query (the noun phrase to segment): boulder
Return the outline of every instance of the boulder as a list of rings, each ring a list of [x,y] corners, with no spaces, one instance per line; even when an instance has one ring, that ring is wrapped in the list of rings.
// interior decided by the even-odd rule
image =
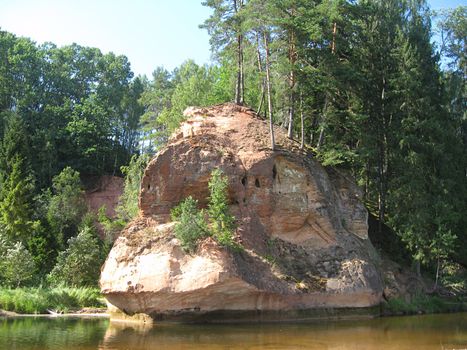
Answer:
[[[145,313],[155,319],[173,320],[300,319],[321,315],[323,310],[372,307],[381,303],[382,285],[377,256],[368,238],[367,212],[361,201],[362,194],[349,175],[338,169],[322,166],[311,153],[300,149],[295,141],[288,139],[282,129],[275,127],[277,147],[274,153],[269,147],[269,125],[248,108],[232,104],[223,104],[207,108],[189,108],[185,113],[188,119],[172,136],[168,144],[149,163],[143,176],[139,201],[140,216],[127,226],[115,243],[102,270],[100,284],[102,292],[110,303],[127,314]],[[235,239],[243,249],[235,250],[222,247],[212,238],[206,238],[192,255],[184,252],[174,234],[170,214],[171,209],[190,194],[206,207],[209,195],[208,185],[211,171],[220,168],[228,178],[228,194],[230,210],[236,219]]]

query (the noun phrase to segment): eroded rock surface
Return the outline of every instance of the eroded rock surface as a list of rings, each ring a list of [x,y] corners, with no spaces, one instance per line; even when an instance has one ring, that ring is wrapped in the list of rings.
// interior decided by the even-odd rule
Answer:
[[[105,175],[98,177],[93,177],[86,180],[94,185],[87,189],[85,195],[85,199],[90,211],[96,214],[103,205],[106,209],[106,215],[113,218],[115,215],[115,209],[118,204],[119,198],[123,192],[124,182],[123,178],[109,175]]]
[[[185,113],[189,118],[172,137],[169,143],[148,165],[141,186],[139,218],[129,225],[116,242],[103,268],[100,287],[109,302],[128,314],[145,313],[156,319],[187,319],[199,316],[220,315],[220,319],[229,319],[245,312],[256,316],[270,312],[276,316],[298,318],[306,317],[300,311],[324,308],[366,307],[378,305],[382,294],[382,283],[376,264],[376,255],[368,237],[367,212],[360,200],[361,193],[349,176],[335,169],[322,167],[310,154],[300,150],[295,142],[288,139],[281,129],[275,128],[278,150],[272,152],[269,147],[268,125],[247,108],[230,103],[206,108],[189,108]],[[230,208],[237,221],[236,239],[245,249],[233,252],[221,247],[211,238],[206,239],[192,256],[183,252],[173,233],[173,225],[170,221],[170,210],[190,194],[205,206],[209,194],[207,185],[213,168],[220,168],[228,176]]]

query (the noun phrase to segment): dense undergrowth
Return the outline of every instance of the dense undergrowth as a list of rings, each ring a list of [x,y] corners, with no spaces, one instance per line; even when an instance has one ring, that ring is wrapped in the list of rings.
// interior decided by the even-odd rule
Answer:
[[[395,298],[388,300],[388,302],[383,305],[382,311],[383,315],[406,315],[426,313],[441,313],[450,312],[467,311],[467,301],[460,298],[452,299],[448,299],[433,295],[420,294],[412,297],[410,301],[407,301],[402,298]]]
[[[52,288],[37,287],[9,289],[11,288],[0,288],[0,309],[23,314],[36,314],[47,313],[51,310],[58,312],[68,312],[81,309],[87,307],[105,307],[105,303],[98,288],[84,287],[71,287],[59,286]]]

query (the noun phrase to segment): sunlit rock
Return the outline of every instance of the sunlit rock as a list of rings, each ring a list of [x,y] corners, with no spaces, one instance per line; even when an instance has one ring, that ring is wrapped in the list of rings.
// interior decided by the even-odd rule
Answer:
[[[297,143],[288,139],[282,129],[276,128],[277,151],[270,151],[268,125],[247,108],[230,103],[206,108],[190,108],[185,112],[188,119],[172,137],[168,145],[157,154],[148,165],[142,181],[140,197],[140,217],[130,224],[116,241],[103,268],[100,282],[102,291],[110,303],[128,314],[145,313],[156,319],[190,320],[271,319],[301,319],[323,314],[316,311],[331,308],[371,307],[380,304],[382,292],[380,273],[376,266],[374,249],[368,239],[367,211],[361,202],[361,193],[348,174],[333,168],[325,168],[309,153],[299,149]],[[173,233],[173,225],[170,221],[170,210],[190,194],[205,207],[209,195],[208,182],[213,168],[220,168],[228,178],[230,208],[237,221],[236,240],[244,247],[242,251],[234,252],[220,246],[211,238],[206,239],[192,255],[184,253]]]

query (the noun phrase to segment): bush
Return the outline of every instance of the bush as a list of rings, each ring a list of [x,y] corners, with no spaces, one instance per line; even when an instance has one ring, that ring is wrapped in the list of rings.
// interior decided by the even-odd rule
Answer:
[[[200,240],[211,235],[223,246],[234,248],[240,247],[234,242],[235,218],[229,212],[227,193],[228,184],[228,180],[219,169],[215,169],[211,174],[211,179],[208,184],[210,192],[209,203],[207,213],[203,210],[198,209],[198,201],[189,196],[176,207],[172,210],[171,215],[173,221],[177,221],[174,229],[176,237],[180,240],[182,248],[188,252],[194,252]]]
[[[451,310],[449,304],[444,300],[437,296],[431,296],[424,294],[419,294],[412,297],[409,303],[400,298],[393,298],[389,300],[387,305],[387,309],[390,313],[399,314],[405,314],[428,313],[438,313],[447,311]]]
[[[183,249],[188,252],[195,252],[198,243],[201,239],[210,235],[205,219],[205,211],[197,209],[198,201],[189,196],[176,207],[172,209],[171,216],[173,221],[177,221],[174,229],[175,235],[179,240]]]
[[[121,167],[122,172],[125,176],[124,189],[119,201],[116,211],[120,220],[127,222],[134,218],[139,213],[138,200],[140,189],[141,181],[146,167],[150,157],[146,154],[144,154],[139,156],[135,155],[131,158],[129,165]]]
[[[100,245],[98,239],[90,226],[84,226],[77,236],[69,239],[68,244],[68,248],[64,251],[60,252],[57,259],[57,263],[48,276],[49,282],[53,285],[57,285],[64,284],[72,286],[93,286],[97,285],[101,264],[103,259],[100,253]]]
[[[0,257],[0,272],[4,285],[12,287],[17,287],[31,280],[34,275],[35,269],[34,261],[32,256],[20,241],[13,244],[8,243],[4,238],[0,238],[0,244],[5,244],[6,249],[3,247]]]
[[[210,221],[212,234],[221,245],[230,247],[234,246],[233,234],[235,229],[235,218],[229,213],[227,193],[228,187],[228,179],[225,177],[220,169],[215,169],[211,174],[211,179],[208,184],[210,192],[210,199],[208,208],[208,212]]]
[[[115,217],[111,217],[107,216],[106,211],[106,206],[104,205],[99,208],[98,212],[97,219],[103,230],[104,234],[104,242],[108,249],[107,254],[110,250],[111,246],[115,240],[118,234],[123,230],[127,223],[123,218],[119,216]]]

